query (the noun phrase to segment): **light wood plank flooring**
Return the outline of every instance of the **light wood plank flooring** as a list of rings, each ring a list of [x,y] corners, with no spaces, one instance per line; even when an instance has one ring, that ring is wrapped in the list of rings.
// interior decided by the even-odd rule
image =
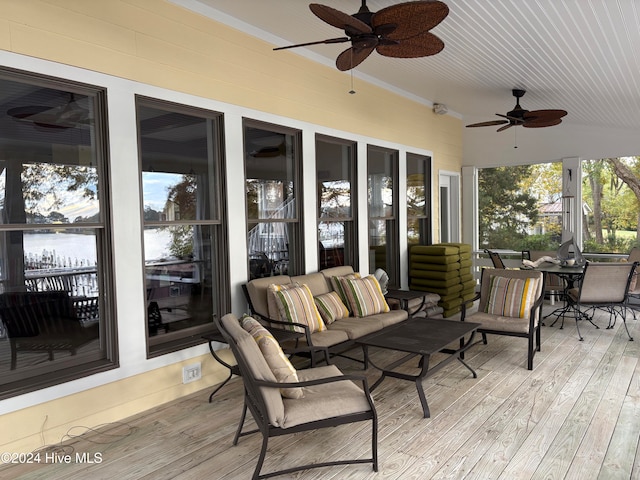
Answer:
[[[597,314],[598,330],[582,321],[583,342],[578,341],[574,321],[568,319],[564,329],[546,326],[542,330],[543,348],[535,357],[533,371],[526,370],[525,339],[489,336],[489,345],[477,345],[467,353],[467,361],[479,373],[476,380],[456,361],[423,383],[433,418],[424,419],[413,383],[387,378],[373,394],[379,415],[380,472],[374,473],[369,464],[317,469],[282,478],[321,479],[577,479],[640,479],[640,455],[637,447],[640,434],[640,320],[629,319],[628,326],[636,341],[630,342],[620,321],[612,330],[605,329],[609,315]],[[211,388],[79,437],[72,438],[53,451],[57,454],[100,453],[102,461],[98,464],[81,463],[13,466],[0,469],[1,478],[42,479],[246,479],[253,473],[261,440],[259,435],[242,438],[235,448],[231,444],[242,406],[242,379],[234,379],[207,404]],[[370,424],[358,424],[274,439],[270,445],[264,472],[320,458],[369,454]],[[362,372],[357,364],[339,358],[335,362],[343,371]],[[388,351],[377,350],[372,353],[383,363],[394,358]],[[366,371],[371,383],[378,377],[375,370]],[[79,426],[71,435],[87,432]]]

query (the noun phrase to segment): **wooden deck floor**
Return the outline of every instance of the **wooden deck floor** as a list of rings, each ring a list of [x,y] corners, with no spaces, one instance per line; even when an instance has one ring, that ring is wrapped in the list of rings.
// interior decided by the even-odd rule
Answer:
[[[613,330],[607,330],[608,316],[600,315],[597,323],[603,328],[597,329],[588,324],[581,325],[584,341],[578,342],[574,322],[568,321],[564,329],[542,327],[543,350],[535,356],[533,372],[526,370],[525,339],[490,337],[488,345],[477,345],[467,353],[467,361],[479,372],[476,380],[456,361],[423,383],[433,418],[424,419],[413,383],[387,378],[373,394],[379,416],[380,472],[374,473],[369,464],[317,469],[282,478],[321,479],[577,479],[640,479],[640,455],[637,448],[640,435],[640,319],[627,322],[636,341],[630,342],[620,321]],[[217,394],[212,404],[207,403],[210,388],[128,419],[74,439],[48,453],[73,455],[73,464],[23,465],[0,469],[1,478],[48,479],[243,479],[251,477],[260,446],[260,436],[244,437],[235,448],[231,444],[242,406],[241,379],[234,379]],[[298,460],[368,454],[370,426],[362,424],[279,438],[271,442],[264,471],[295,464]],[[101,463],[75,463],[75,454],[100,454]],[[345,371],[361,372],[356,364],[340,358],[335,363]],[[389,361],[389,353],[378,350],[374,354]],[[374,370],[367,371],[371,383],[378,377]],[[71,434],[87,431],[81,428]]]

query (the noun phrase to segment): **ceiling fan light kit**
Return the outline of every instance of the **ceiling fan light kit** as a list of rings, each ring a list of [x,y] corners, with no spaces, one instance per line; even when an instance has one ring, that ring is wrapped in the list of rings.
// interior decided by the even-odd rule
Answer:
[[[496,132],[500,132],[514,126],[522,126],[526,128],[542,128],[557,125],[562,122],[562,117],[567,116],[567,111],[556,109],[540,110],[528,111],[520,106],[520,99],[525,95],[526,91],[521,89],[513,89],[512,93],[516,100],[516,104],[514,108],[505,114],[495,114],[504,119],[500,120],[494,120],[467,125],[468,128],[491,126],[500,126]]]
[[[446,3],[434,0],[413,1],[390,6],[376,12],[371,12],[366,5],[366,0],[362,0],[361,7],[357,13],[350,15],[328,6],[313,3],[309,5],[310,10],[319,18],[325,22],[344,31],[345,36],[318,41],[273,48],[279,50],[313,45],[351,42],[351,46],[342,52],[336,59],[336,67],[341,71],[350,70],[362,63],[375,49],[380,55],[397,58],[416,58],[438,54],[444,47],[444,42],[429,31],[443,20],[450,13]]]

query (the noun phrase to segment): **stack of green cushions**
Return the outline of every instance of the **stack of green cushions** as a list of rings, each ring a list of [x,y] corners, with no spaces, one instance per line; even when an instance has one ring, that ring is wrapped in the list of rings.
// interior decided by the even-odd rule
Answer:
[[[472,271],[471,245],[459,243],[441,243],[432,245],[414,245],[410,247],[410,259],[409,288],[413,290],[426,291],[439,294],[441,298],[438,305],[443,308],[443,316],[448,317],[460,311],[463,302],[473,298],[476,284]]]

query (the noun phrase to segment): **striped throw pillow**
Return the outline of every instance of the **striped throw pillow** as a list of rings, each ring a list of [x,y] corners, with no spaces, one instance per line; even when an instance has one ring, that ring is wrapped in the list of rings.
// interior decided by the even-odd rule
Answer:
[[[343,276],[334,276],[330,279],[333,290],[337,292],[343,304],[349,309],[349,314],[353,313],[350,308],[349,301],[343,286],[340,280],[344,278],[354,279],[361,278],[359,273],[354,273]]]
[[[252,335],[273,374],[278,382],[286,383],[289,382],[299,382],[297,372],[285,354],[277,341],[266,328],[253,318],[249,316],[244,316],[241,321],[243,329]],[[296,399],[303,398],[304,394],[302,387],[297,387],[293,388],[283,388],[279,390],[283,397]]]
[[[501,276],[492,276],[485,312],[490,314],[516,318],[529,318],[531,307],[535,301],[534,297],[537,287],[538,280],[529,278],[525,279],[500,277]]]
[[[307,325],[312,333],[326,330],[326,327],[319,313],[310,290],[306,284],[300,285],[283,289],[276,285],[272,285],[268,288],[273,292],[280,314],[280,320]],[[303,328],[292,326],[291,329],[297,332],[304,333]]]
[[[292,288],[299,286],[297,283],[291,283],[289,284],[273,284],[269,285],[267,293],[268,314],[270,319],[277,320],[287,320],[280,317],[280,313],[279,309],[278,304],[275,297],[275,292]]]
[[[366,277],[354,279],[342,277],[340,281],[348,300],[348,304],[355,317],[365,317],[371,315],[391,311],[385,299],[377,280],[372,274]]]
[[[325,324],[328,325],[335,321],[349,316],[349,311],[342,301],[338,293],[334,291],[329,293],[320,295],[313,297],[319,312]]]

